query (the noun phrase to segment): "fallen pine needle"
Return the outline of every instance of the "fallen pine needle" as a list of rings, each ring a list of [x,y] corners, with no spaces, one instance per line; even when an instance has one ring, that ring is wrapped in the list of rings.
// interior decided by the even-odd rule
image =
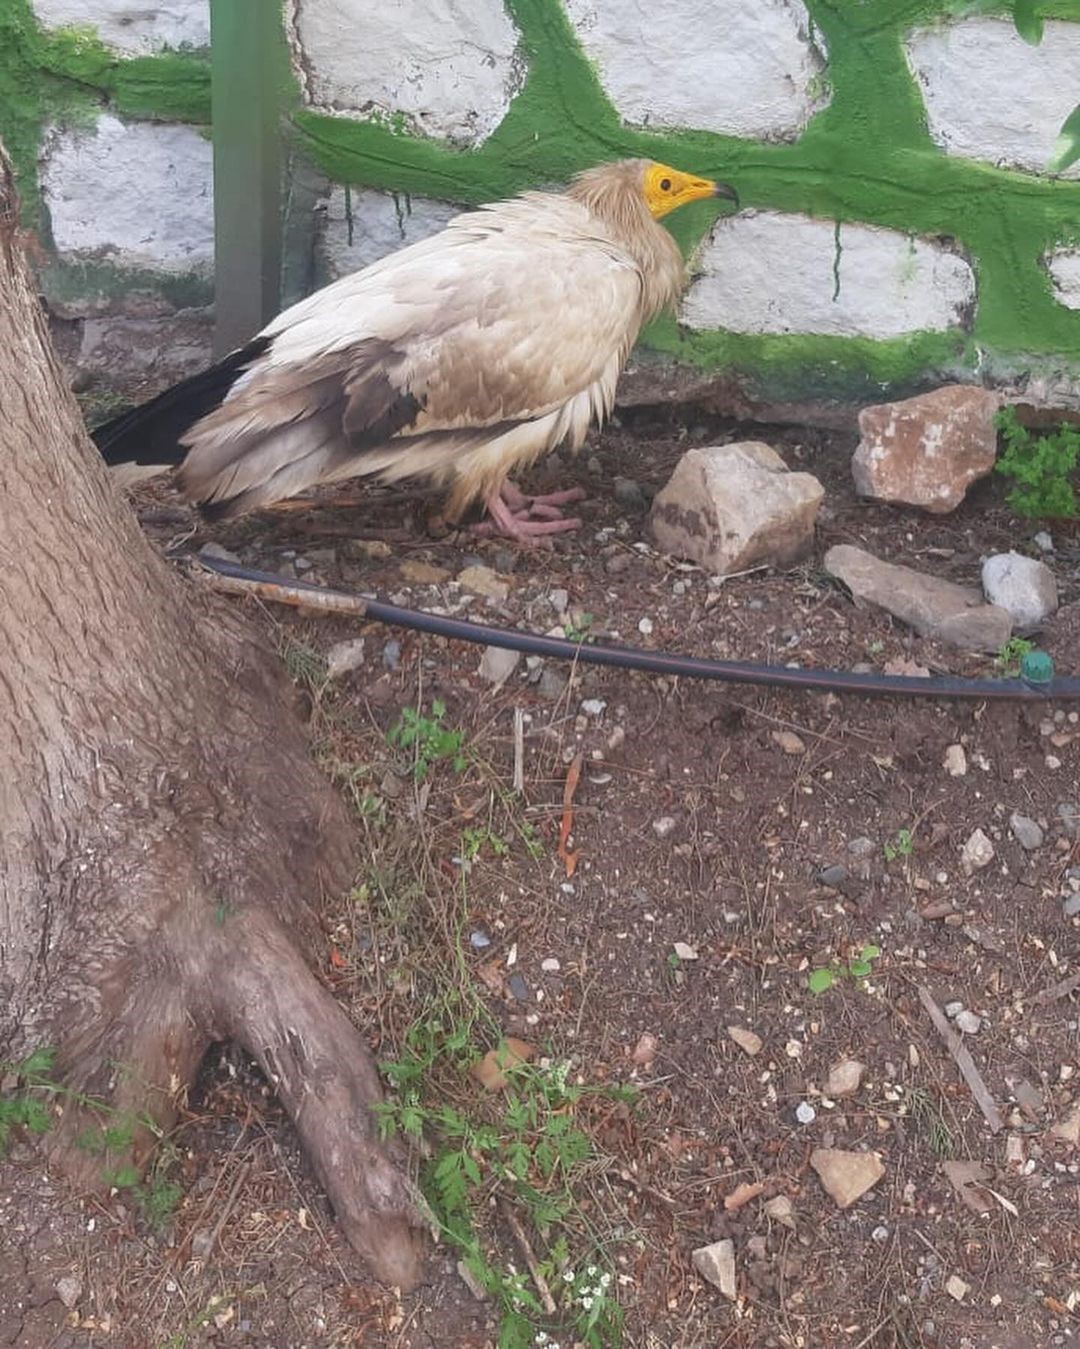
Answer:
[[[567,847],[573,828],[573,800],[579,782],[583,764],[583,755],[578,753],[569,766],[564,786],[562,816],[560,826],[557,856],[564,861],[567,877],[572,877],[576,869],[578,857],[577,851],[568,852]]]
[[[918,991],[920,1000],[953,1057],[975,1100],[993,1133],[999,1132],[1004,1126],[1001,1115],[971,1055],[963,1043],[958,1032],[953,1028],[927,988],[921,986]]]

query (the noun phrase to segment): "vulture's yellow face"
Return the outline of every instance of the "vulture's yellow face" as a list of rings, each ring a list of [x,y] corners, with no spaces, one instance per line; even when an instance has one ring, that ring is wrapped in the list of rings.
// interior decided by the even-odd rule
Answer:
[[[653,217],[657,219],[682,206],[701,199],[716,197],[725,197],[738,203],[738,196],[730,185],[686,174],[678,170],[659,163],[650,163],[645,170],[643,186],[645,201]]]

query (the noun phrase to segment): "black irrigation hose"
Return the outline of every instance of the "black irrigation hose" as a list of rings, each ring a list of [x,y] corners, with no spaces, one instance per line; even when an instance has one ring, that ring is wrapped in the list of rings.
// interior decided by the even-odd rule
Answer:
[[[377,622],[458,640],[568,661],[730,683],[877,696],[920,697],[1034,702],[1055,699],[1080,699],[1080,677],[1055,677],[1038,683],[1020,678],[986,679],[945,676],[923,677],[827,670],[806,670],[755,662],[723,661],[596,643],[586,644],[419,611],[302,581],[285,581],[276,574],[247,568],[219,558],[200,555],[195,559],[201,566],[224,577],[275,589],[310,592],[324,598],[328,612],[334,612],[333,599],[353,613]]]

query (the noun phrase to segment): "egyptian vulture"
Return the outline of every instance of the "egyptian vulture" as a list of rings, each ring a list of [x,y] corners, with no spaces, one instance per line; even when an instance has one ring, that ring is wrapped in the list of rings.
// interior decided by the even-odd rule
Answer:
[[[215,366],[95,430],[94,437],[108,464],[144,467],[178,465],[181,490],[211,518],[233,517],[305,491],[319,483],[368,475],[381,481],[423,478],[447,490],[446,518],[457,522],[473,502],[484,502],[489,516],[485,528],[521,540],[578,527],[558,509],[579,491],[524,498],[508,477],[561,445],[579,449],[592,422],[601,423],[612,409],[617,378],[643,324],[673,302],[684,284],[685,262],[660,218],[686,203],[717,195],[738,201],[733,188],[645,160],[629,158],[579,173],[564,193],[532,191],[457,217],[442,231],[338,280],[280,314],[258,336]]]

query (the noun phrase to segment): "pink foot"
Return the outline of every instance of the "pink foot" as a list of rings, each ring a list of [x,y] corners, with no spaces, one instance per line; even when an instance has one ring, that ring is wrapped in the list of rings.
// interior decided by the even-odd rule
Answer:
[[[575,488],[539,496],[527,496],[508,480],[486,500],[488,519],[470,527],[471,532],[482,537],[501,535],[529,545],[537,539],[578,529],[583,525],[579,518],[564,518],[559,506],[582,499],[587,495],[583,489]]]

